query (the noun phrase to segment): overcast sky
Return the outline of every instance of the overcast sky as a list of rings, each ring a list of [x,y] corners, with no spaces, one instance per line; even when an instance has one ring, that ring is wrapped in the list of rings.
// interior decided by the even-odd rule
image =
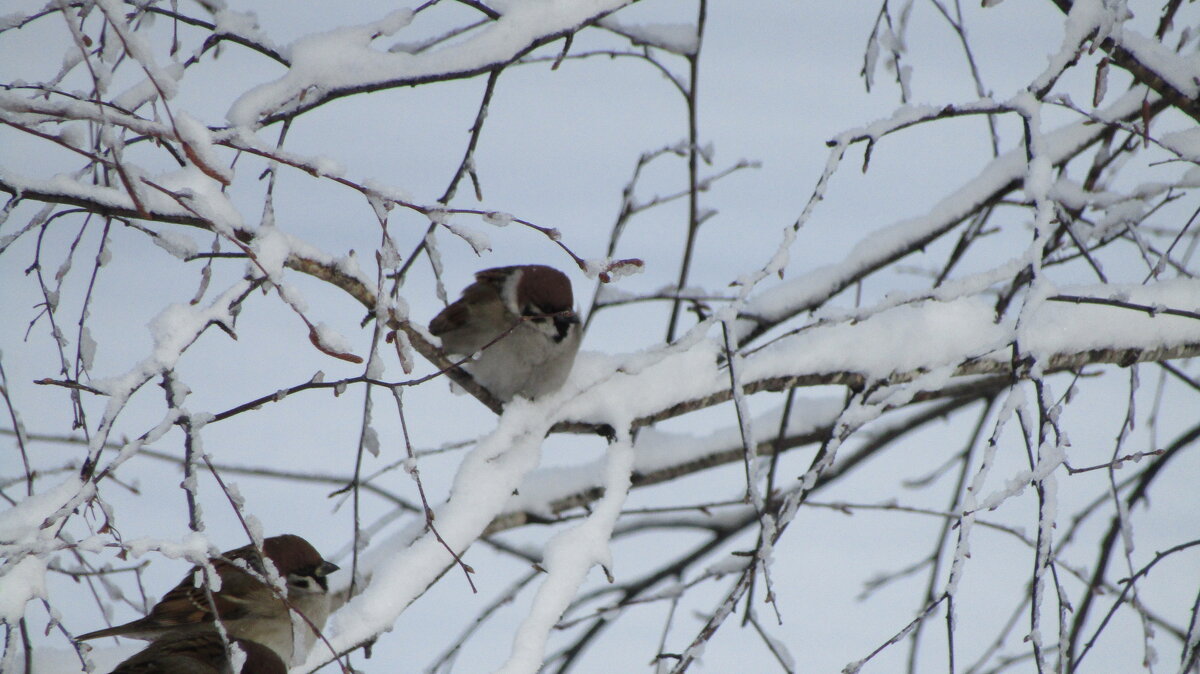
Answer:
[[[898,87],[881,65],[868,93],[859,74],[878,3],[711,3],[701,56],[699,125],[716,173],[744,159],[762,164],[717,181],[701,199],[717,212],[702,228],[693,268],[693,285],[721,293],[741,274],[763,267],[803,208],[827,162],[827,139],[889,115],[899,103]],[[564,243],[584,258],[601,258],[638,154],[680,142],[687,133],[684,101],[660,72],[639,61],[598,57],[508,68],[499,81],[476,157],[484,206],[561,230]],[[839,671],[898,631],[917,611],[922,576],[889,586],[866,602],[857,599],[867,576],[899,570],[927,553],[939,523],[892,513],[854,515],[813,508],[805,511],[776,553],[782,625],[762,603],[756,609],[806,672]],[[429,205],[440,197],[461,158],[486,77],[349,97],[302,116],[288,131],[288,150],[339,162],[355,180],[371,179]],[[861,146],[853,148],[791,250],[787,278],[839,259],[878,228],[924,212],[992,159],[982,116],[913,129],[880,141],[864,175]],[[211,330],[189,350],[177,369],[190,388],[189,410],[216,412],[323,372],[328,379],[361,375],[362,367],[324,357],[312,348],[302,323],[272,295],[249,299],[234,340]],[[340,396],[311,392],[204,429],[203,446],[219,463],[277,467],[346,477],[352,473],[363,401],[361,388]],[[89,313],[97,378],[125,373],[154,347],[147,324],[167,306],[195,295],[201,262],[183,264],[136,231],[113,225],[111,259],[97,282]],[[0,363],[28,432],[59,434],[71,428],[65,391],[30,383],[57,374],[58,357],[42,320],[25,336],[41,298],[29,268],[40,239],[28,233],[0,255]],[[479,595],[454,570],[409,608],[357,668],[365,672],[420,671],[526,567],[477,545],[468,553]],[[1050,1],[1008,0],[991,9],[963,5],[984,84],[1000,100],[1015,96],[1041,71],[1061,40],[1062,16]],[[283,171],[273,203],[279,228],[335,256],[355,251],[372,276],[379,224],[361,195],[297,171]],[[349,502],[326,496],[338,486],[236,477],[247,506],[269,533],[299,532],[344,566],[353,523]],[[997,535],[978,534],[959,612],[965,661],[972,662],[1011,607],[1032,562],[1032,552]],[[438,235],[447,293],[456,294],[479,268],[526,262],[553,264],[571,275],[581,312],[590,305],[594,286],[550,240],[531,230],[463,221],[488,236],[493,250],[481,256],[445,231]],[[957,41],[930,3],[915,4],[903,62],[911,66],[912,104],[960,103],[977,99]],[[107,488],[123,537],[179,539],[188,518],[177,469],[148,459],[123,466],[119,478],[131,489]],[[283,75],[280,65],[229,44],[189,72],[172,106],[218,128],[242,92]],[[816,500],[872,502],[897,494],[897,480],[925,477],[965,443],[973,417],[919,435]],[[404,396],[409,435],[419,449],[475,439],[496,427],[496,416],[438,380]],[[645,260],[644,273],[619,280],[618,290],[646,293],[673,283],[677,275],[686,214],[682,200],[632,220],[616,255]],[[379,19],[394,3],[230,2],[231,8],[255,13],[263,31],[281,46],[309,33]],[[1128,373],[1112,368],[1104,385],[1088,387],[1064,413],[1084,465],[1105,461],[1124,414]],[[47,81],[71,51],[61,18],[51,17],[0,34],[0,83]],[[667,607],[628,609],[576,672],[648,672]],[[630,354],[661,343],[667,327],[662,306],[646,305],[599,314],[584,341],[584,352]],[[1143,554],[1194,537],[1199,523],[1192,484],[1156,494],[1154,524],[1138,531]],[[360,328],[363,311],[336,288],[292,274],[314,317],[344,335],[361,356],[370,348],[371,327]],[[731,465],[630,495],[627,507],[739,497],[742,466]],[[489,671],[502,662],[531,597],[528,592],[485,626],[463,652],[455,672]],[[737,615],[710,645],[696,672],[773,671],[770,653],[744,632]],[[77,168],[76,157],[46,151],[39,140],[0,128],[0,168],[39,178]],[[1161,577],[1179,581],[1147,585],[1142,599],[1183,625],[1197,584],[1193,559],[1165,563]],[[48,591],[74,633],[100,628],[104,620],[86,588],[50,574]],[[904,266],[862,285],[864,303],[929,282],[917,269],[937,265],[953,241],[942,241]],[[71,341],[100,234],[98,222],[89,223],[61,302]],[[646,532],[614,545],[614,574],[630,578],[660,562],[663,534]],[[211,540],[224,549],[244,544],[244,535],[215,484],[206,479],[200,492]],[[444,1],[383,43],[417,42],[473,18],[475,10]],[[229,198],[251,228],[260,222],[265,184],[251,179],[265,164],[244,155]],[[403,437],[392,401],[376,396],[374,424],[384,443],[380,456],[365,459],[368,473],[403,457]],[[542,448],[542,465],[577,465],[604,457],[600,439],[551,436]],[[136,436],[162,419],[163,399],[153,383],[131,401],[112,440]],[[427,261],[421,260],[402,292],[416,322],[424,324],[441,308]],[[622,23],[693,23],[693,4],[648,0],[617,14]],[[698,590],[676,618],[676,639],[687,642],[725,589],[720,584]],[[649,169],[637,192],[642,200],[684,187],[684,161],[664,158]],[[421,473],[434,504],[446,498],[461,451],[422,460]],[[660,430],[698,435],[736,423],[729,405],[666,422]],[[55,671],[78,672],[61,636],[43,637],[42,607],[30,608],[38,650]],[[1102,641],[1089,671],[1128,671],[1142,656],[1126,642]],[[186,572],[187,564],[150,555],[144,591],[159,596]],[[40,242],[48,275],[64,257],[81,225],[64,221]],[[1107,478],[1099,471],[1072,479],[1062,495],[1064,513],[1104,492]],[[388,222],[405,256],[428,225],[423,216],[397,208]],[[1138,429],[1163,441],[1196,418],[1182,398],[1165,405],[1160,426]],[[48,469],[83,454],[77,446],[39,442],[33,464]],[[903,491],[906,504],[945,509],[952,480],[944,476],[936,489]],[[1092,70],[1079,68],[1059,85],[1083,101],[1090,99]],[[214,265],[215,293],[238,281],[245,264],[235,261]],[[536,527],[506,533],[504,541],[538,550],[548,534]],[[165,155],[133,146],[129,152],[151,173],[170,170]],[[1025,468],[1023,451],[1011,444],[994,469],[1003,477]],[[576,38],[572,54],[621,44],[611,33]],[[865,671],[898,671],[908,651],[894,646]],[[384,500],[364,494],[362,522],[369,524],[393,511]],[[21,229],[37,209],[26,203],[0,225],[0,237]],[[1028,234],[1015,226],[982,248],[998,255]],[[410,499],[416,492],[404,471],[393,471],[379,481]],[[782,474],[801,475],[813,455],[807,448],[785,458]],[[1033,501],[1026,499],[997,517],[1030,526]],[[1002,150],[1013,149],[1021,130],[1012,118],[1000,119]],[[1106,261],[1113,278],[1136,279],[1134,264],[1121,258]],[[802,393],[812,407],[839,398],[840,391],[818,389]],[[761,394],[750,401],[756,414],[778,407],[781,397]],[[15,451],[4,451],[0,475],[22,475]],[[178,456],[183,436],[172,431],[154,447]],[[1154,14],[1131,2],[1139,29],[1152,33]],[[1062,110],[1045,109],[1043,129],[1074,121]],[[1200,475],[1198,457],[1183,456],[1175,475]],[[1138,635],[1137,620],[1120,615],[1113,632]],[[177,228],[203,251],[212,243],[202,232]],[[932,669],[944,660],[931,640],[922,653]],[[465,180],[453,205],[477,207]],[[28,12],[41,4],[7,0],[4,12]],[[173,26],[161,18],[151,34],[163,45]],[[1088,274],[1071,268],[1055,282],[1085,282]],[[605,585],[602,571],[593,568],[583,591]],[[123,68],[115,91],[133,84],[136,70]],[[379,541],[413,523],[407,518],[383,529]],[[187,51],[197,45],[197,33],[179,27]],[[686,73],[682,58],[662,56],[674,73]],[[964,270],[978,271],[996,260],[967,259]],[[553,58],[563,47],[558,41],[534,54]],[[676,532],[681,551],[700,535]],[[123,606],[112,620],[131,621],[137,613]],[[1148,382],[1140,394],[1149,410],[1155,389]],[[88,413],[98,420],[103,404],[91,400]],[[403,377],[392,355],[387,377]],[[1190,213],[1193,197],[1172,208]],[[259,133],[274,142],[279,126]]]

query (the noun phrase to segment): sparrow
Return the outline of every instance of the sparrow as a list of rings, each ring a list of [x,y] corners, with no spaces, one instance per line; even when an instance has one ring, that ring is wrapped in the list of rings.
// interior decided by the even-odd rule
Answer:
[[[573,308],[573,295],[570,280],[557,269],[540,265],[523,265],[488,269],[475,273],[475,282],[463,290],[462,296],[439,313],[429,324],[430,333],[440,338],[445,352],[461,356],[479,355],[464,365],[466,371],[503,403],[519,395],[531,399],[558,390],[565,381],[573,365],[581,338],[581,323]]]
[[[226,645],[219,634],[214,631],[166,636],[153,642],[146,648],[118,665],[110,674],[239,674],[233,670]],[[232,639],[246,658],[239,670],[240,674],[286,674],[287,668],[278,654],[260,643],[243,639]]]
[[[221,581],[219,589],[213,590],[211,604],[205,588],[203,567],[196,567],[142,618],[125,624],[80,635],[78,640],[120,636],[151,641],[170,636],[215,632],[214,620],[218,615],[230,638],[253,641],[268,647],[289,664],[293,655],[293,625],[287,604],[261,578],[267,577],[260,552],[252,544],[223,553],[210,561]],[[336,570],[337,566],[327,561],[303,538],[295,535],[280,535],[263,540],[262,551],[285,581],[287,602],[320,629],[331,610],[326,576]],[[306,649],[316,637],[312,630],[305,627],[300,635]]]

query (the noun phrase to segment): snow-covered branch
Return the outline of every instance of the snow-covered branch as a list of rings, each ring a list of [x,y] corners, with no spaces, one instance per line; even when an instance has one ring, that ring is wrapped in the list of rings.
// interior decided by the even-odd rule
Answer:
[[[180,643],[74,638],[144,617],[198,563],[203,605],[220,617],[215,633],[266,641],[291,671],[459,671],[723,671],[1049,671],[1194,669],[1199,650],[1195,614],[1193,469],[1200,393],[1200,145],[1195,4],[1052,0],[1038,9],[1002,2],[887,2],[746,9],[730,3],[605,0],[313,3],[301,13],[286,3],[138,0],[12,0],[0,27],[0,283],[0,418],[11,459],[0,472],[1,671],[104,672]],[[248,636],[220,605],[213,553],[286,532],[304,536],[332,566],[262,574],[307,615],[280,614],[280,633]],[[508,331],[481,346],[452,332],[492,310],[502,304]],[[553,273],[508,270],[529,263],[559,268],[572,287],[569,301]],[[237,666],[223,639],[212,668]],[[527,381],[519,393],[495,384],[509,374]]]

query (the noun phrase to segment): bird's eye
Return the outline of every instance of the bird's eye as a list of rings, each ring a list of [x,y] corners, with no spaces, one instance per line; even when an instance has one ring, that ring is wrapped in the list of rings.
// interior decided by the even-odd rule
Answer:
[[[295,587],[299,589],[307,590],[311,588],[311,580],[306,577],[293,577],[290,584]]]

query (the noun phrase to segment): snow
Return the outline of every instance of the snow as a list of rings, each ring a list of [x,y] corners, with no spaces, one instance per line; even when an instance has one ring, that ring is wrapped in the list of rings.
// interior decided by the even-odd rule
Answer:
[[[700,434],[666,432],[655,428],[641,429],[635,442],[633,471],[645,475],[676,466],[696,462],[741,445],[740,430],[732,427],[720,432]],[[548,505],[567,496],[582,493],[602,484],[606,461],[601,460],[574,466],[542,467],[528,475],[507,502],[503,512],[540,512],[549,515]],[[844,407],[840,399],[805,397],[789,416],[788,434],[802,435],[829,426]],[[780,427],[782,411],[782,406],[754,418],[755,443],[771,440]],[[599,354],[581,353],[579,357],[587,361],[599,359]]]
[[[482,533],[526,473],[534,468],[540,460],[540,446],[553,415],[547,413],[560,404],[557,395],[533,403],[518,398],[509,404],[494,431],[480,440],[459,467],[449,499],[436,510],[435,522],[439,534],[453,550],[462,551]],[[327,634],[335,650],[357,644],[388,628],[400,613],[454,563],[440,542],[425,531],[421,521],[377,545],[361,561],[371,572],[371,592],[357,596],[331,618],[332,625]],[[328,659],[324,649],[317,648],[301,668],[309,671]]]
[[[412,194],[400,187],[383,184],[376,179],[367,179],[363,181],[363,186],[367,189],[368,193],[379,198],[404,203],[410,203],[416,200]]]
[[[220,322],[231,323],[232,317],[224,303],[216,303],[207,307],[200,307],[184,304],[173,304],[169,306],[153,320],[149,327],[155,346],[151,363],[154,368],[163,371],[173,368],[181,354],[207,326],[211,322]]]
[[[518,629],[510,657],[498,671],[507,674],[532,674],[540,670],[544,659],[548,637],[577,594],[590,568],[595,565],[602,565],[611,572],[613,559],[608,544],[629,489],[634,452],[627,434],[609,446],[604,495],[594,506],[591,513],[582,523],[558,533],[544,547],[542,565],[548,574],[537,591],[532,607]]]
[[[322,322],[318,322],[314,327],[320,343],[323,347],[334,352],[344,354],[353,352],[353,348],[349,340],[348,340],[335,329]]]
[[[195,240],[185,232],[173,229],[164,229],[153,238],[154,243],[179,259],[188,259],[196,255],[199,251],[199,246]]]
[[[1097,45],[1115,32],[1120,33],[1121,27],[1114,17],[1115,12],[1108,11],[1105,0],[1081,0],[1072,4],[1064,28],[1062,43],[1059,50],[1048,58],[1048,65],[1041,75],[1034,79],[1029,87],[1030,91],[1040,91],[1048,87],[1076,59],[1085,42],[1090,41]]]
[[[746,357],[742,377],[744,383],[801,374],[857,373],[873,381],[920,370],[931,371],[961,362],[965,354],[1006,364],[1012,356],[1007,350],[1016,336],[1013,320],[996,322],[991,301],[974,295],[949,301],[930,300],[894,307],[855,322],[823,324],[781,339]],[[585,389],[565,406],[565,417],[599,423],[610,417],[630,417],[728,390],[728,376],[717,364],[722,348],[713,341],[682,351],[654,350],[621,358],[605,359],[581,353],[570,382]],[[1023,319],[1021,347],[1042,359],[1083,349],[1147,349],[1200,340],[1200,321],[1188,317],[1146,313],[1121,307],[1046,301]],[[1114,291],[1134,303],[1195,311],[1200,300],[1200,280],[1176,279],[1146,285],[1066,286],[1058,289],[1062,294],[1106,298]],[[906,346],[898,351],[890,347],[898,342]]]
[[[1200,161],[1200,129],[1193,128],[1162,134],[1159,138],[1159,142],[1183,158],[1193,162]]]
[[[818,327],[772,344],[748,360],[744,377],[749,380],[763,378],[790,369],[801,372],[857,372],[873,380],[886,378],[894,373],[933,368],[960,361],[962,354],[984,354],[1003,347],[1009,334],[1001,325],[994,324],[994,307],[979,296],[946,302],[932,301],[897,307],[880,313],[858,323],[841,323]],[[907,347],[898,353],[890,345],[902,342]]]
[[[168,101],[174,97],[177,91],[177,78],[180,71],[160,66],[154,56],[154,49],[147,43],[142,35],[131,31],[128,23],[124,21],[125,9],[117,0],[97,0],[97,4],[101,9],[110,25],[118,33],[120,46],[137,61],[162,97]]]
[[[644,264],[639,258],[615,260],[610,257],[601,259],[589,259],[584,262],[584,273],[589,278],[596,278],[602,273],[607,273],[609,284],[622,278],[638,274],[643,271]],[[613,288],[613,286],[608,285],[601,287],[605,289]]]
[[[149,552],[155,551],[170,559],[182,559],[194,565],[201,565],[206,563],[212,556],[220,553],[220,549],[212,545],[204,534],[196,532],[186,534],[177,542],[173,542],[155,538],[142,538],[125,541],[125,546],[132,558],[139,558]]]
[[[492,247],[490,239],[485,232],[454,222],[447,218],[440,223],[455,235],[467,242],[476,255],[480,255],[485,252],[490,251]]]
[[[6,547],[11,545],[13,550],[20,550],[21,542],[29,536],[41,536],[38,532],[43,522],[67,503],[80,487],[79,480],[72,478],[64,481],[53,487],[32,495],[15,505],[0,512],[0,541]]]
[[[257,265],[272,281],[277,280],[291,252],[291,243],[287,235],[277,228],[269,226],[258,227],[251,245]]]
[[[513,216],[508,213],[497,211],[485,213],[482,219],[489,224],[498,227],[504,227],[508,225],[512,222]]]
[[[1200,96],[1200,85],[1196,80],[1195,74],[1200,68],[1200,58],[1194,50],[1188,50],[1183,53],[1175,53],[1156,41],[1131,29],[1124,28],[1117,40],[1119,44],[1130,52],[1137,61],[1145,65],[1165,80],[1169,85],[1189,98]]]
[[[148,190],[148,207],[156,211],[171,213],[183,208],[180,214],[190,218],[198,215],[213,225],[216,231],[224,236],[233,238],[236,231],[246,228],[243,219],[224,191],[221,184],[196,167],[189,167],[173,172],[149,178],[151,182],[171,193],[175,193],[179,200],[156,189]]]
[[[88,327],[84,326],[80,328],[80,335],[79,352],[82,365],[84,370],[91,370],[93,366],[96,352],[98,346]]]
[[[992,290],[1039,260],[1054,201],[1093,211],[1077,232],[1087,242],[1141,220],[1179,181],[1087,189],[1056,168],[1062,159],[1107,130],[1084,119],[1056,129],[1043,128],[1044,102],[1024,88],[1003,103],[984,97],[956,107],[962,110],[1004,108],[1030,120],[1032,159],[1021,146],[1001,156],[924,212],[870,232],[840,260],[796,275],[797,230],[823,195],[812,199],[796,227],[785,226],[761,268],[743,264],[723,307],[672,346],[581,354],[562,393],[537,401],[515,400],[461,462],[448,498],[435,506],[437,534],[458,554],[467,550],[496,518],[515,512],[551,513],[560,499],[601,487],[604,495],[578,523],[560,530],[541,550],[545,571],[530,607],[513,629],[511,654],[500,672],[535,672],[542,666],[550,634],[597,566],[621,579],[610,545],[634,473],[650,474],[770,440],[779,431],[782,407],[755,415],[742,394],[735,402],[743,421],[713,432],[671,432],[645,427],[631,440],[624,431],[648,414],[729,394],[732,382],[741,394],[789,377],[853,374],[873,382],[894,381],[847,408],[842,397],[802,398],[788,418],[789,434],[872,422],[886,405],[901,405],[952,380],[965,360],[1007,368],[1014,343],[1043,366],[1058,355],[1111,349],[1148,350],[1200,343],[1200,321],[1168,310],[1200,312],[1200,281],[1184,278],[1143,283],[1072,285],[1041,268],[1030,292],[1018,297],[1019,312],[997,320]],[[265,277],[292,308],[306,312],[309,304],[284,271],[297,258],[338,270],[376,295],[375,316],[408,315],[405,298],[381,293],[355,254],[336,255],[270,224],[251,229],[223,185],[238,177],[222,158],[224,144],[263,151],[317,176],[342,179],[353,172],[332,156],[292,153],[254,135],[260,121],[347,93],[484,71],[547,38],[569,33],[583,21],[628,4],[628,0],[533,0],[501,6],[502,18],[428,52],[395,53],[376,43],[407,29],[414,13],[402,8],[374,21],[313,34],[277,48],[252,14],[216,9],[217,34],[238,35],[276,50],[291,62],[285,75],[242,93],[225,113],[235,128],[211,131],[198,113],[168,108],[184,72],[180,62],[155,63],[153,50],[122,21],[126,7],[115,0],[102,0],[101,7],[114,23],[105,59],[119,55],[118,36],[145,72],[114,100],[131,111],[153,102],[154,121],[81,101],[27,99],[12,91],[0,91],[5,118],[24,123],[56,116],[99,121],[114,152],[124,148],[114,123],[146,136],[179,137],[191,164],[168,173],[127,161],[138,199],[162,219],[208,219],[225,238],[252,233],[250,276]],[[898,290],[853,307],[837,293],[901,253],[959,226],[963,217],[1013,182],[1037,205],[1034,237],[1025,249],[928,290]],[[110,442],[122,448],[101,470],[112,469],[176,428],[187,388],[171,381],[176,407],[160,412],[128,442],[114,423],[135,391],[174,369],[189,346],[214,322],[231,326],[249,281],[238,279],[207,305],[167,304],[148,325],[152,347],[111,376],[86,383],[109,396],[90,444],[92,460]],[[419,519],[395,534],[383,528],[401,516],[390,511],[368,527],[361,567],[370,588],[335,614],[328,633],[335,648],[345,648],[392,629],[399,615],[455,564],[452,557]],[[1035,467],[993,474],[999,436],[1014,415],[1035,416],[1023,387],[1009,389],[965,498],[947,592],[957,592],[971,548],[976,511],[1000,506],[1038,481],[1046,494],[1041,525],[1044,557],[1051,553],[1067,445],[1065,436],[1039,442]],[[47,560],[63,544],[43,522],[62,520],[96,494],[96,485],[71,478],[0,513],[0,551],[15,552],[0,569],[0,619],[11,622],[45,591]],[[1131,28],[1101,0],[1077,0],[1065,27],[1062,43],[1034,84],[1049,84],[1092,42],[1111,36],[1189,97],[1197,97],[1197,55],[1171,52]],[[611,424],[620,434],[602,457],[568,466],[541,466],[545,432],[559,420]],[[4,165],[0,179],[19,191],[58,194],[66,201],[90,200],[127,214],[139,208],[125,186],[93,186],[77,173],[33,178]],[[942,113],[939,105],[904,105],[885,117],[839,134],[820,185],[832,175],[848,145],[861,137],[876,140]],[[699,43],[692,24],[637,23],[606,16],[600,25],[640,43],[678,54],[694,54]],[[718,323],[727,323],[732,341],[803,309],[817,309],[803,329],[726,361]],[[201,563],[215,549],[205,536],[192,533],[175,542],[152,536],[121,541],[135,558],[149,553]],[[418,203],[406,189],[367,178],[355,186],[381,221],[403,228],[395,202]],[[429,217],[466,241],[477,255],[492,250],[488,234],[453,222],[448,210]],[[1200,159],[1200,134],[1190,129],[1157,137],[1167,149],[1188,160]],[[180,258],[196,255],[198,244],[186,233],[165,227],[153,242]],[[640,260],[617,265],[607,256],[585,261],[589,279],[608,269],[612,281],[644,270]],[[314,317],[313,337],[326,350],[349,354],[354,342]],[[1115,119],[1140,109],[1148,94],[1139,88],[1111,103],[1098,117]],[[904,49],[904,29],[870,41],[865,69],[870,78],[882,49]],[[712,574],[739,573],[756,559],[731,555],[705,568]],[[362,446],[375,455],[391,450],[375,425],[362,428]],[[78,344],[84,369],[95,368],[96,341],[84,326]],[[601,286],[598,299],[615,302],[640,296],[626,287]],[[426,240],[441,297],[442,257],[433,233]],[[388,270],[401,266],[401,251],[387,238],[380,261]],[[503,228],[515,216],[479,207],[484,223]],[[366,373],[381,380],[388,372],[380,352],[372,351]],[[408,336],[396,332],[405,373],[414,368]],[[82,125],[63,127],[60,137],[86,148]],[[1059,294],[1152,308],[1058,301]],[[96,535],[79,542],[79,551],[98,551],[107,539]],[[100,61],[99,87],[111,86],[110,61]],[[318,647],[301,670],[308,671],[329,657]],[[904,64],[899,73],[907,93],[913,71]],[[793,280],[758,288],[788,270]],[[72,270],[70,256],[58,267],[58,281]],[[682,583],[662,589],[656,597],[684,592]],[[49,289],[45,302],[58,309],[58,289]],[[264,526],[249,514],[248,525],[260,537]],[[679,294],[713,295],[700,286]],[[417,459],[400,464],[415,476]]]
[[[1125,348],[1152,349],[1200,340],[1200,322],[1193,318],[1159,313],[1154,315],[1146,312],[1105,305],[1078,305],[1059,302],[1047,302],[1042,304],[1032,318],[1033,324],[1021,346],[1033,354],[1044,355],[1094,349],[1120,349]],[[1196,312],[1200,310],[1200,281],[1192,279],[1174,279],[1145,285],[1124,284],[1065,286],[1058,289],[1063,295],[1125,300],[1137,304],[1168,307]]]
[[[730,555],[724,559],[708,566],[705,570],[707,574],[719,576],[740,573],[748,567],[753,561],[753,559],[745,556],[736,556]]]
[[[483,439],[461,467],[451,499],[437,513],[438,531],[457,549],[501,513],[521,510],[543,512],[554,499],[605,482],[606,494],[623,499],[622,485],[629,472],[682,463],[709,452],[741,445],[737,428],[701,439],[645,430],[632,451],[612,449],[603,464],[531,471],[537,463],[538,430],[560,418],[621,424],[645,412],[726,390],[729,376],[716,364],[720,348],[710,341],[682,350],[659,349],[620,358],[582,353],[565,389],[574,394],[557,408],[521,401],[507,409],[497,430]],[[942,385],[964,352],[1006,363],[1015,326],[1010,322],[995,323],[992,305],[975,296],[946,302],[928,301],[895,307],[854,323],[822,325],[780,341],[745,358],[744,382],[796,373],[854,371],[875,379],[910,370],[930,370],[931,381],[906,393]],[[1023,347],[1044,357],[1078,348],[1132,348],[1200,340],[1200,321],[1160,313],[1154,316],[1116,307],[1044,302],[1025,316]],[[602,500],[584,523],[557,536],[544,550],[548,577],[537,594],[534,609],[520,628],[512,655],[504,671],[537,671],[546,637],[591,565],[605,562],[609,504]],[[382,548],[373,577],[374,597],[397,597],[394,603],[359,596],[337,614],[337,644],[350,644],[384,626],[450,563],[443,549],[429,537],[412,530]],[[1179,279],[1145,286],[1122,287],[1120,292],[1136,302],[1193,308],[1200,297],[1200,280]],[[1007,488],[984,499],[978,507],[991,508],[1024,489],[1034,479],[1045,479],[1065,459],[1061,451],[1045,451],[1039,469],[1010,476]],[[821,405],[808,405],[791,423],[800,428],[829,423],[842,409],[832,398]],[[770,436],[778,422],[754,421],[756,441]],[[1105,290],[1104,285],[1061,288],[1083,296]],[[484,490],[473,475],[484,464],[491,471]],[[846,423],[859,424],[879,413],[863,408],[864,419],[843,416]],[[1112,330],[1113,312],[1119,312],[1122,329]],[[909,347],[899,352],[887,347],[898,341]],[[554,412],[539,420],[536,413]]]
[[[0,567],[0,622],[15,625],[26,614],[26,604],[34,598],[46,598],[45,576],[47,568],[45,553],[58,547],[53,527],[43,527],[43,523],[63,507],[81,489],[78,479],[68,479],[55,487],[31,496],[0,514],[0,556],[6,560]]]
[[[1022,179],[1026,172],[1025,150],[1016,148],[998,157],[976,175],[935,205],[924,215],[904,220],[872,231],[870,237],[862,241],[837,263],[813,269],[789,281],[760,292],[751,298],[743,313],[770,322],[804,308],[815,306],[848,285],[859,273],[885,263],[899,251],[908,249],[914,241],[925,240],[956,224],[977,205],[1012,181]],[[1103,126],[1080,120],[1046,134],[1046,160],[1052,164],[1103,132]],[[1127,93],[1104,110],[1106,118],[1119,117],[1139,109],[1145,96],[1143,90],[1137,89]],[[843,132],[842,137],[878,136],[883,129],[869,127]],[[743,321],[740,330],[744,333],[755,327],[757,321]],[[888,125],[903,124],[906,120],[902,118]]]
[[[257,16],[252,12],[242,12],[233,10],[226,7],[218,7],[214,13],[216,28],[214,34],[236,36],[257,44],[279,51],[269,36],[260,29]]]
[[[567,384],[568,388],[576,382],[589,388],[589,393],[567,401],[564,418],[603,423],[610,418],[635,418],[641,410],[666,408],[675,402],[697,398],[725,386],[714,366],[720,350],[715,343],[703,343],[689,350],[665,351],[654,350],[619,358],[603,359],[579,358]]]
[[[36,192],[51,194],[60,194],[94,201],[102,205],[115,209],[130,211],[135,209],[133,202],[124,190],[82,182],[72,176],[60,174],[50,178],[34,178],[20,174],[6,167],[0,167],[0,180],[7,184],[19,186],[21,191]],[[186,217],[190,214],[176,204],[160,204],[166,206],[165,213]]]
[[[174,122],[180,141],[184,144],[188,157],[203,171],[211,177],[226,185],[232,182],[233,172],[225,166],[220,157],[215,153],[212,135],[204,125],[185,112],[179,112],[174,115]]]
[[[381,20],[359,26],[338,28],[328,32],[306,36],[290,46],[291,66],[282,78],[247,91],[230,108],[226,118],[236,127],[251,127],[264,116],[284,112],[291,106],[300,104],[300,94],[313,89],[326,93],[341,90],[368,89],[388,82],[425,80],[448,74],[480,70],[491,64],[509,60],[539,38],[568,30],[595,16],[606,13],[628,4],[630,0],[542,0],[514,5],[498,19],[462,42],[420,54],[393,53],[369,48],[371,41],[380,36],[393,35],[411,20],[411,10],[399,10]]]
[[[699,46],[699,39],[695,24],[686,24],[644,23],[638,24],[622,21],[613,15],[602,19],[598,25],[628,37],[636,44],[660,48],[679,55],[690,55],[696,53]]]
[[[159,99],[159,91],[156,80],[147,77],[116,96],[113,101],[118,107],[124,110],[135,111],[142,107]],[[181,63],[173,63],[164,67],[160,73],[163,81],[172,82],[180,79],[185,74]]]

